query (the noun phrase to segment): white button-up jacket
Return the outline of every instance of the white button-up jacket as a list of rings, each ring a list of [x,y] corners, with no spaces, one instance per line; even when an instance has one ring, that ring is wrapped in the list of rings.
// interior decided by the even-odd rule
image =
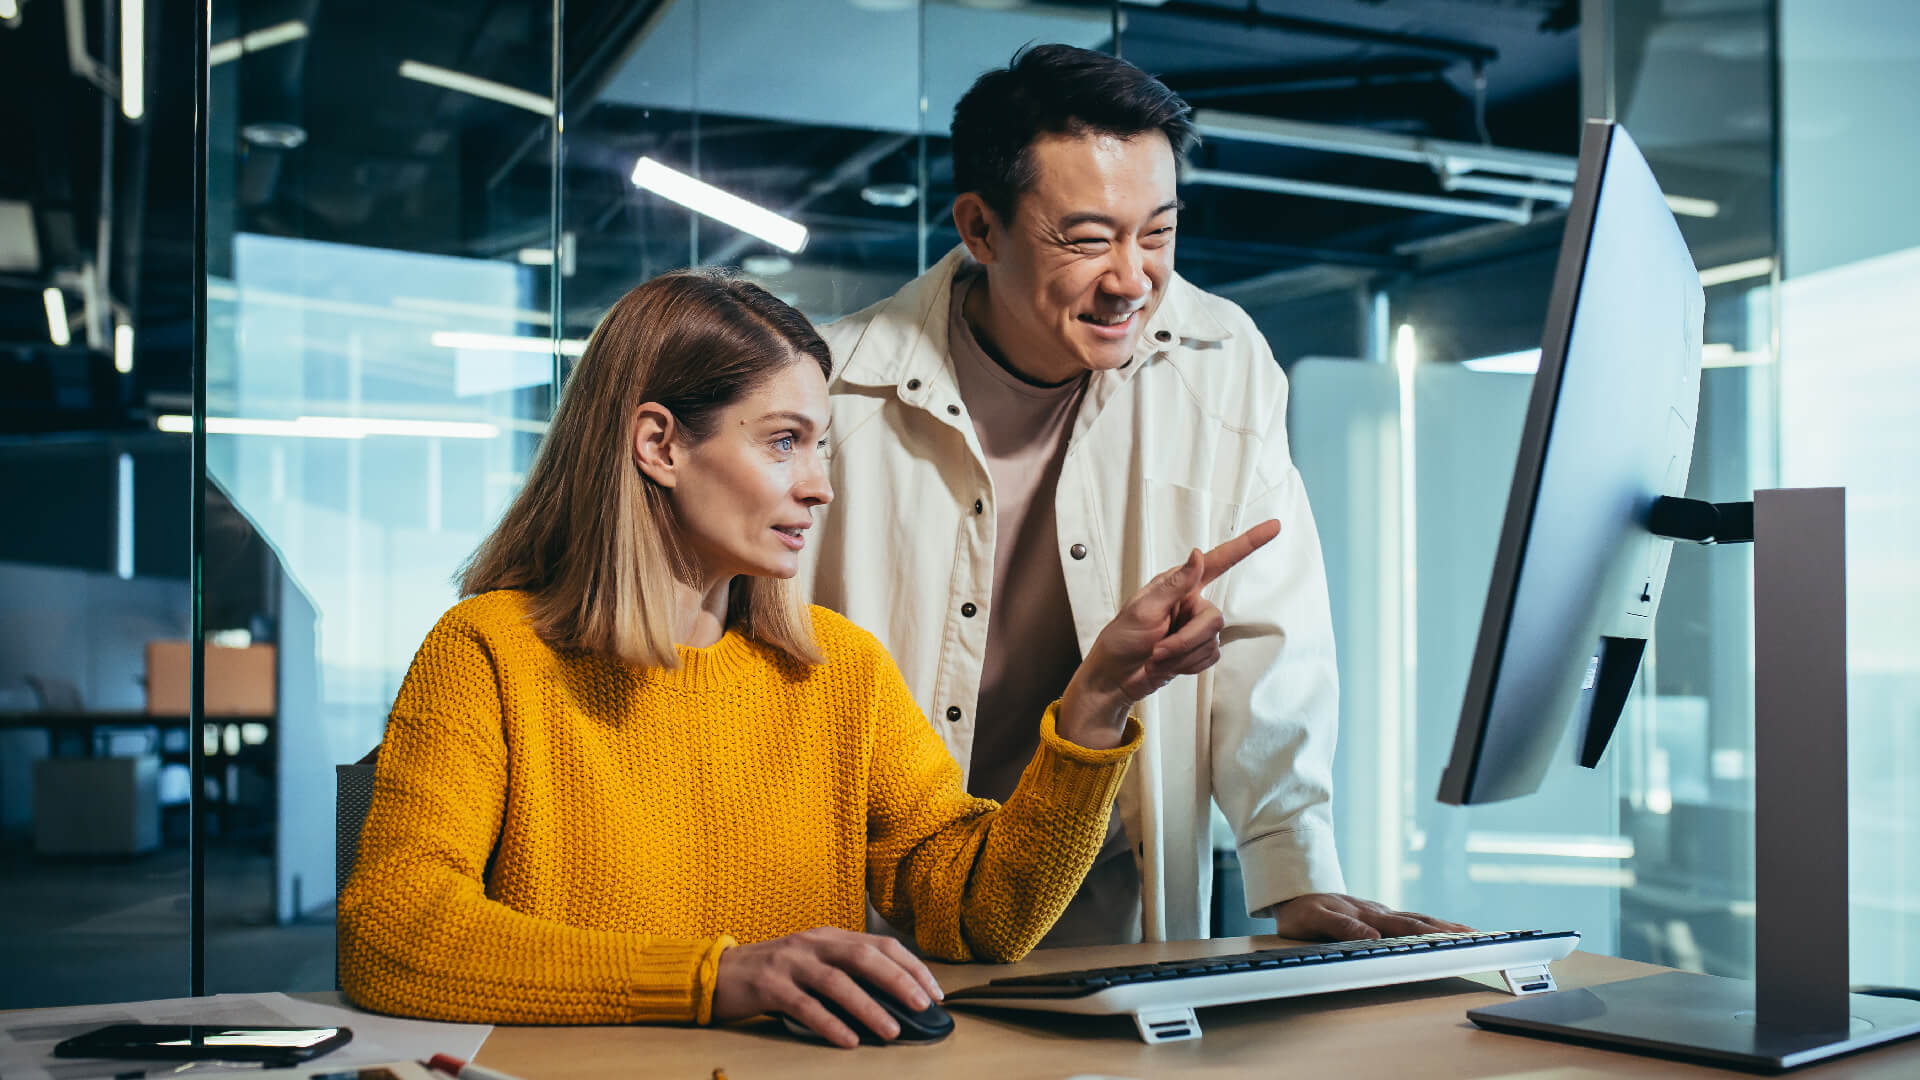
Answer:
[[[1344,892],[1333,839],[1330,802],[1337,715],[1336,665],[1324,569],[1315,528],[1285,434],[1286,380],[1261,334],[1241,308],[1174,277],[1131,362],[1121,370],[1094,373],[1071,432],[1056,494],[1058,551],[1031,554],[1060,560],[1082,655],[1129,596],[1156,574],[1270,516],[1283,524],[1278,538],[1211,585],[1207,595],[1225,614],[1221,662],[1203,675],[1179,678],[1136,708],[1147,733],[1116,804],[1141,871],[1145,939],[1180,940],[1207,936],[1212,877],[1209,798],[1218,802],[1234,831],[1251,912],[1305,892]],[[890,298],[822,329],[834,355],[829,436],[835,502],[817,513],[799,573],[803,594],[874,632],[896,658],[913,693],[963,771],[969,767],[991,601],[996,517],[991,479],[954,376],[947,337],[951,283],[970,258],[962,246]]]

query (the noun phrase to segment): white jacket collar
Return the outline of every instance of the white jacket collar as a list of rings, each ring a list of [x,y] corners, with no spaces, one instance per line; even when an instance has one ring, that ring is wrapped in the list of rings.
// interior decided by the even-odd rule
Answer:
[[[975,264],[964,245],[958,245],[929,270],[878,305],[836,377],[855,385],[904,387],[918,379],[920,389],[951,381],[946,328],[953,282],[962,269]],[[1214,343],[1230,340],[1232,333],[1206,306],[1206,294],[1174,273],[1162,303],[1143,332],[1135,359],[1155,353],[1178,341]],[[915,393],[903,389],[903,396],[911,400]],[[1128,364],[1129,373],[1140,365]]]

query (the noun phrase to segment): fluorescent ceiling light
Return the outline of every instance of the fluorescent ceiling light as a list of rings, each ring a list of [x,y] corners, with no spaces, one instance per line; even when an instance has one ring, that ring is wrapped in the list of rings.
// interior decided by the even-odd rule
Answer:
[[[43,300],[47,316],[50,340],[55,346],[64,347],[70,343],[69,320],[62,290],[56,286],[46,288],[43,292]]]
[[[121,69],[120,74],[122,111],[129,120],[140,120],[144,114],[144,0],[122,0],[120,34]]]
[[[485,439],[497,438],[501,430],[491,423],[376,418],[303,416],[292,420],[231,417],[207,417],[206,428],[210,434],[267,435],[319,438],[358,439],[370,436],[404,436]],[[164,414],[155,419],[158,431],[189,434],[193,429],[193,417],[180,414]]]
[[[1720,211],[1720,204],[1714,200],[1668,194],[1664,196],[1671,211],[1677,215],[1708,218],[1716,217]]]
[[[1412,324],[1402,324],[1397,328],[1394,350],[1394,359],[1396,368],[1403,372],[1410,371],[1417,363],[1417,349],[1415,332]]]
[[[120,452],[117,461],[117,490],[116,575],[123,580],[131,579],[134,575],[134,463],[130,453]]]
[[[1192,184],[1231,187],[1307,197],[1337,200],[1491,219],[1523,224],[1532,220],[1532,211],[1521,206],[1470,199],[1417,194],[1398,191],[1188,167],[1180,175],[1181,182]]]
[[[1762,257],[1727,264],[1702,270],[1698,273],[1703,287],[1712,287],[1746,279],[1770,276],[1774,268],[1774,260],[1770,257]]]
[[[1508,374],[1532,374],[1537,371],[1542,351],[1536,348],[1526,350],[1471,359],[1461,362],[1464,368],[1478,372]]]
[[[500,83],[412,60],[405,60],[399,66],[399,74],[403,77],[507,104],[546,116],[554,116],[555,108],[552,99]]]
[[[1542,352],[1538,348],[1462,361],[1462,366],[1475,372],[1507,374],[1534,374],[1537,370]],[[1702,368],[1736,367],[1767,363],[1766,353],[1740,351],[1725,343],[1708,343],[1702,346]]]
[[[209,66],[215,66],[237,59],[244,53],[258,52],[279,45],[305,38],[309,32],[307,24],[298,20],[291,20],[251,32],[237,38],[215,43],[209,47],[208,58]]]
[[[20,12],[18,0],[0,0],[0,20],[6,20],[10,21],[18,18]]]
[[[430,342],[435,346],[447,348],[549,354],[553,347],[551,339],[544,337],[518,336],[470,332],[436,331],[430,335]],[[576,357],[583,355],[588,341],[580,339],[560,339],[559,346],[560,355]]]
[[[116,324],[114,335],[114,362],[115,370],[122,374],[130,373],[133,366],[134,330],[131,324],[122,322]]]
[[[1464,849],[1470,854],[1521,855],[1605,859],[1632,859],[1635,854],[1635,844],[1631,838],[1622,836],[1576,836],[1521,834],[1469,831]]]
[[[524,265],[535,266],[551,266],[554,260],[554,254],[551,248],[537,247],[520,248],[517,254],[517,260]]]
[[[643,156],[637,162],[631,178],[634,184],[702,214],[766,241],[790,253],[800,253],[807,241],[807,227],[760,206]]]

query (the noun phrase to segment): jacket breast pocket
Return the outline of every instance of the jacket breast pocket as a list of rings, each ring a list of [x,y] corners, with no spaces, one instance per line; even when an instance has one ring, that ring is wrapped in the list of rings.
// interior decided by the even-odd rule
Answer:
[[[1172,482],[1149,479],[1145,484],[1147,500],[1145,521],[1147,526],[1149,558],[1157,573],[1182,562],[1195,547],[1204,552],[1231,537],[1237,525],[1240,508],[1236,503],[1214,497],[1205,490]]]

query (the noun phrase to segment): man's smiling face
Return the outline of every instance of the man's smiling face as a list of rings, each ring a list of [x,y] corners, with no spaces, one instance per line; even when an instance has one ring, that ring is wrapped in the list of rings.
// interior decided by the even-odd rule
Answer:
[[[965,211],[957,210],[963,236],[987,270],[987,313],[981,322],[1003,360],[1030,379],[1060,383],[1083,372],[1116,369],[1129,362],[1144,327],[1162,301],[1172,270],[1178,204],[1176,158],[1166,137],[1156,129],[1125,139],[1106,134],[1040,135],[1029,148],[1035,179],[1017,198],[1010,223],[981,207],[986,227],[970,236]]]

